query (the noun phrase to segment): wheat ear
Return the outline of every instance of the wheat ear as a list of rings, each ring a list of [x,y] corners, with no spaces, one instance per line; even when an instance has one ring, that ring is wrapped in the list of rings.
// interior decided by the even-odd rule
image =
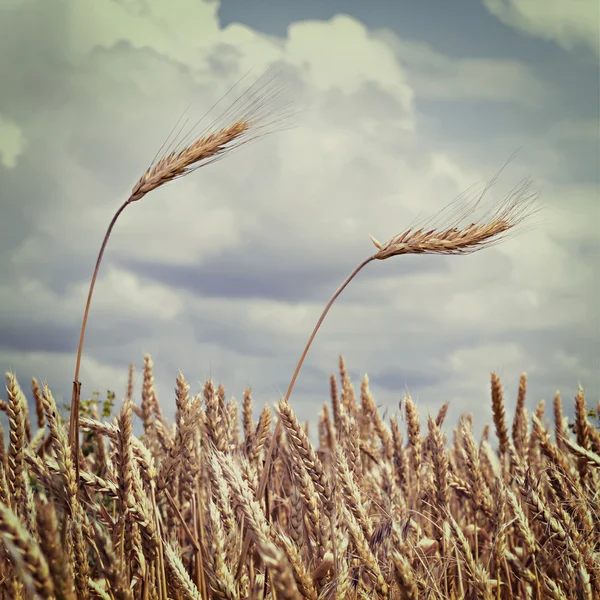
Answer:
[[[99,252],[89,288],[80,334],[73,385],[69,432],[69,441],[76,471],[77,483],[79,480],[79,411],[81,388],[79,376],[84,338],[91,301],[102,258],[115,223],[127,206],[142,199],[145,195],[167,183],[184,176],[204,166],[222,158],[243,145],[267,135],[281,124],[281,120],[286,117],[281,106],[275,107],[273,102],[281,97],[281,89],[273,84],[273,80],[260,79],[232,105],[218,121],[214,122],[190,143],[188,140],[193,130],[177,143],[173,140],[166,149],[156,156],[152,163],[134,186],[128,199],[122,204],[113,217],[108,227]]]
[[[530,192],[530,180],[524,180],[496,205],[495,210],[467,226],[460,225],[467,219],[471,219],[481,200],[500,175],[501,169],[485,187],[473,205],[463,210],[448,214],[447,209],[453,207],[452,203],[435,216],[442,224],[431,227],[431,221],[419,228],[411,227],[382,244],[371,236],[373,243],[379,251],[361,262],[352,272],[335,292],[325,307],[313,330],[298,362],[285,396],[285,402],[288,402],[297,378],[311,345],[321,325],[335,301],[361,270],[374,260],[384,260],[394,256],[413,254],[430,254],[455,255],[470,254],[497,243],[511,232],[524,220],[530,217],[536,210],[534,205],[538,195]],[[282,427],[282,421],[279,415],[276,424],[274,433],[267,451],[258,490],[259,498],[265,491],[276,441]],[[250,542],[250,536],[247,531],[244,541],[236,577],[240,577]]]

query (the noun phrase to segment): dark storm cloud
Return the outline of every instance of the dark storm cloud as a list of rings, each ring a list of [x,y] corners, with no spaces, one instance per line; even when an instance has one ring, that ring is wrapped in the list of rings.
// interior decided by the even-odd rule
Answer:
[[[323,288],[331,287],[339,275],[334,268],[328,269],[320,264],[312,268],[306,267],[287,270],[281,265],[273,265],[249,260],[242,250],[241,255],[218,257],[208,264],[197,266],[164,265],[127,260],[121,263],[139,276],[153,280],[175,288],[185,289],[199,295],[210,297],[239,298],[257,298],[288,301],[295,300],[304,300],[312,298]]]
[[[67,327],[47,322],[34,322],[24,319],[18,321],[0,322],[0,349],[17,352],[44,352],[69,353],[73,351],[73,342],[76,338],[76,327]]]
[[[334,292],[355,265],[350,263],[343,265],[338,257],[318,263],[314,257],[306,259],[301,254],[291,255],[282,248],[279,252],[260,246],[260,238],[234,250],[212,258],[208,263],[197,266],[171,265],[128,259],[119,259],[115,262],[141,277],[173,287],[183,289],[205,297],[265,299],[289,302],[327,298]],[[368,294],[368,283],[390,275],[398,277],[420,274],[445,273],[449,267],[442,257],[419,257],[418,261],[406,260],[388,272],[373,265],[362,272],[357,280],[361,280],[366,287],[363,292],[358,291],[355,296]]]
[[[43,320],[35,315],[21,316],[17,319],[13,318],[0,323],[0,349],[18,352],[37,352],[74,353],[77,348],[83,311],[82,305],[80,314],[75,314],[72,323],[51,322],[50,318]],[[114,348],[127,343],[133,339],[141,339],[147,330],[147,323],[141,319],[134,319],[113,314],[108,318],[100,318],[92,312],[87,329],[86,338],[93,345],[95,354],[103,348],[109,348],[109,354],[114,354]],[[56,311],[64,318],[61,310]]]
[[[29,4],[25,4],[14,10],[1,10],[0,27],[0,69],[2,73],[1,99],[0,106],[2,112],[14,118],[18,122],[29,119],[40,107],[40,98],[44,99],[44,110],[51,111],[69,101],[69,97],[72,90],[69,75],[71,68],[66,57],[67,4],[63,3],[34,2]]]
[[[434,372],[424,372],[416,370],[401,368],[396,370],[390,367],[381,371],[369,374],[369,378],[372,385],[376,385],[390,391],[401,393],[406,387],[409,389],[423,389],[443,382],[447,375],[438,369]]]

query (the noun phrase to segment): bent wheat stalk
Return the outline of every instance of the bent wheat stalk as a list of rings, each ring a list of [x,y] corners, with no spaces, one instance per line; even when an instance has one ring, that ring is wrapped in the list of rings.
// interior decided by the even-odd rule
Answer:
[[[434,217],[440,224],[425,223],[418,229],[414,226],[393,237],[383,244],[371,236],[372,241],[378,251],[358,265],[335,292],[323,310],[307,342],[294,372],[285,396],[285,402],[289,401],[290,396],[302,366],[315,337],[330,309],[338,297],[363,268],[374,260],[385,260],[394,256],[417,254],[463,255],[470,254],[495,244],[504,239],[525,219],[530,217],[537,210],[534,206],[538,196],[530,191],[531,185],[529,179],[524,180],[496,205],[496,209],[465,226],[461,224],[468,218],[472,218],[480,202],[486,193],[494,184],[502,171],[502,168],[488,183],[472,205],[459,210],[456,209],[456,202],[452,202]],[[274,433],[267,451],[258,490],[259,499],[264,493],[267,485],[275,445],[282,428],[281,416],[278,416]],[[250,542],[250,535],[246,532],[236,576],[240,577]],[[446,213],[451,208],[454,212]]]
[[[275,105],[275,101],[281,99],[283,89],[273,83],[273,78],[265,80],[266,73],[232,104],[219,119],[214,121],[189,143],[189,139],[195,128],[176,143],[176,136],[166,148],[161,148],[149,167],[134,186],[130,195],[117,211],[110,222],[98,254],[87,297],[80,334],[72,392],[69,432],[69,441],[76,472],[76,478],[79,483],[79,412],[81,389],[79,377],[84,339],[92,297],[102,258],[115,223],[125,208],[159,187],[220,159],[244,145],[263,137],[278,129],[287,115],[285,111],[287,103]]]

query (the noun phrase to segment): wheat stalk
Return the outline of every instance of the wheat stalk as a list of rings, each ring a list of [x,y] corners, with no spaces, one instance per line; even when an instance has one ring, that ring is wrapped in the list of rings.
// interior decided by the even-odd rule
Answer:
[[[373,243],[379,251],[362,261],[350,274],[335,292],[323,310],[307,342],[295,369],[284,398],[288,402],[302,366],[314,339],[329,311],[336,300],[362,269],[375,260],[385,260],[395,256],[414,254],[460,255],[473,253],[497,243],[511,233],[526,219],[536,212],[535,202],[538,196],[530,191],[530,180],[525,180],[501,200],[489,214],[465,226],[461,225],[467,218],[472,218],[480,202],[499,175],[500,171],[486,186],[473,205],[449,217],[444,209],[434,218],[442,221],[441,225],[430,227],[411,227],[382,244],[371,236]],[[265,463],[258,490],[260,497],[265,492],[277,435],[281,431],[282,421],[280,416],[276,421],[275,432],[266,454]],[[242,566],[251,540],[248,533],[245,540],[236,576],[240,578]]]
[[[147,194],[169,182],[182,177],[231,153],[240,147],[267,135],[280,126],[285,116],[285,107],[277,107],[275,103],[281,96],[281,90],[270,81],[262,78],[233,104],[218,121],[212,123],[205,131],[190,142],[185,141],[193,131],[177,143],[173,141],[166,150],[160,152],[134,186],[130,195],[117,211],[110,222],[98,254],[87,297],[80,334],[73,385],[69,433],[69,440],[76,471],[76,477],[79,482],[79,410],[81,390],[79,375],[86,327],[93,293],[101,262],[113,228],[122,212],[131,204],[140,200]]]

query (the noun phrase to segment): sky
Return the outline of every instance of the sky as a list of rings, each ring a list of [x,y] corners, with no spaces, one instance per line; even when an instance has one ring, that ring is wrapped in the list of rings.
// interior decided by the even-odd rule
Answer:
[[[290,401],[300,418],[314,424],[342,354],[357,392],[366,373],[377,405],[391,415],[407,392],[416,400],[423,419],[449,400],[448,426],[453,427],[461,413],[472,412],[476,430],[491,421],[490,372],[500,375],[511,420],[521,372],[528,372],[528,410],[544,399],[548,408],[557,389],[569,408],[580,384],[591,407],[598,403],[600,386],[600,291],[599,8],[595,1],[498,0],[404,3],[394,1],[170,0],[0,0],[0,365],[16,374],[28,397],[31,376],[47,381],[59,402],[69,402],[82,314],[96,255],[109,221],[183,113],[197,121],[246,73],[245,79],[216,106],[216,116],[269,68],[294,108],[289,126],[152,193],[123,212],[108,245],[91,307],[80,376],[83,397],[109,389],[124,397],[129,363],[136,365],[135,398],[139,403],[144,352],[152,355],[158,396],[167,417],[175,413],[174,386],[180,368],[196,394],[209,376],[239,400],[251,385],[256,412],[284,394],[305,343],[328,298],[357,264],[375,252],[369,234],[382,241],[431,216],[468,190],[480,189],[513,157],[486,198],[494,203],[527,176],[538,194],[540,211],[514,238],[469,256],[403,256],[369,264],[335,303],[308,355]]]

